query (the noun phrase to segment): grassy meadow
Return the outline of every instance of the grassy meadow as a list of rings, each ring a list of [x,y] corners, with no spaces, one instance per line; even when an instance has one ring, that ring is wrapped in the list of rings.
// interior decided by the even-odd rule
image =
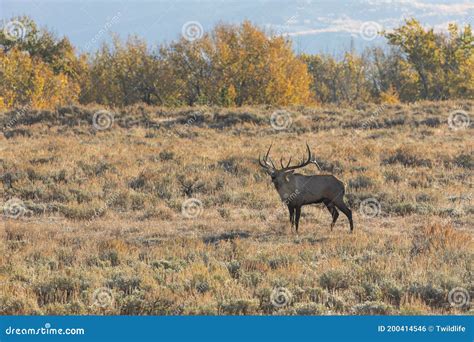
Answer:
[[[55,110],[26,110],[0,114],[0,170],[3,213],[0,230],[0,314],[25,314],[218,315],[251,314],[303,315],[354,314],[454,314],[474,312],[469,300],[454,304],[452,290],[461,289],[461,295],[473,299],[474,207],[472,203],[473,137],[472,123],[447,122],[454,110],[472,114],[474,101],[450,101],[385,105],[365,104],[347,108],[333,106],[284,108],[272,122],[272,114],[279,108],[261,107],[230,109],[203,107],[171,109],[138,105],[102,113],[100,107],[66,107]],[[321,205],[303,207],[299,235],[290,230],[288,215],[268,177],[258,166],[257,159],[273,142],[272,159],[303,158],[307,141],[321,169],[312,164],[299,172],[307,174],[333,174],[346,184],[346,200],[353,212],[355,229],[350,235],[347,218],[341,213],[334,230],[330,232],[331,214]],[[105,114],[105,121],[94,122],[97,112]]]

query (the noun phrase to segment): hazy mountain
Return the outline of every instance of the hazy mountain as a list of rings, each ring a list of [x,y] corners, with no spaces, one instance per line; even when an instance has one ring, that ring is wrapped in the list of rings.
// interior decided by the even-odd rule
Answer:
[[[369,45],[385,43],[383,39],[374,37],[377,30],[393,28],[407,17],[414,16],[427,26],[433,26],[437,29],[445,29],[448,22],[472,23],[474,14],[474,2],[458,0],[451,1],[395,0],[366,0],[344,1],[313,0],[293,1],[286,0],[202,1],[163,1],[139,0],[135,1],[93,0],[0,0],[0,16],[4,21],[14,15],[28,14],[42,26],[46,26],[60,35],[66,35],[83,51],[93,51],[99,46],[100,42],[110,37],[109,32],[115,32],[124,37],[130,34],[136,34],[147,39],[151,43],[168,42],[179,37],[186,23],[194,22],[194,28],[208,30],[218,22],[238,23],[247,18],[271,32],[287,34],[294,40],[294,48],[299,52],[326,52],[338,55],[352,46],[358,50]]]

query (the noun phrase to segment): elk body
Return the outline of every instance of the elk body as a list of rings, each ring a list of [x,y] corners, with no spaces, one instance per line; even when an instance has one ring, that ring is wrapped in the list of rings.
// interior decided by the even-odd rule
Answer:
[[[310,148],[306,145],[308,154],[308,158],[299,164],[294,166],[290,166],[291,158],[286,166],[283,165],[283,160],[280,159],[281,169],[277,169],[269,156],[271,145],[263,159],[259,158],[259,164],[271,177],[273,183],[281,199],[288,207],[291,225],[295,227],[298,233],[299,222],[302,206],[311,204],[324,203],[332,216],[331,231],[334,226],[338,218],[339,214],[338,209],[346,215],[349,221],[351,233],[353,230],[352,212],[343,201],[345,191],[344,184],[332,175],[314,175],[310,176],[294,173],[296,169],[301,168],[311,163],[315,163],[312,159]]]

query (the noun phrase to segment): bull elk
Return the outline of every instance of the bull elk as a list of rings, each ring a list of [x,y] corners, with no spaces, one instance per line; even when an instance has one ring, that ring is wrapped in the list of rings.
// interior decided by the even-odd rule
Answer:
[[[331,230],[332,230],[338,218],[339,214],[338,209],[346,215],[349,221],[351,233],[353,230],[352,212],[344,202],[343,198],[345,191],[344,184],[332,175],[314,175],[308,176],[296,173],[294,171],[311,163],[317,163],[312,160],[311,152],[307,143],[308,158],[297,165],[290,166],[291,158],[286,166],[283,165],[283,159],[280,160],[281,169],[277,169],[269,155],[272,146],[271,144],[263,160],[259,155],[259,163],[266,173],[270,175],[273,183],[282,201],[287,205],[290,217],[291,227],[295,226],[297,233],[302,206],[311,204],[324,203],[332,216]]]

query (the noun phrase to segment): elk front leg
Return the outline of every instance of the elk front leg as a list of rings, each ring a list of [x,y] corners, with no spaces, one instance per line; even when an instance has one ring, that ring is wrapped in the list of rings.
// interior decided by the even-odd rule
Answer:
[[[301,207],[299,206],[300,207],[296,207],[295,219],[295,223],[296,233],[298,233],[299,222],[301,211]]]
[[[294,222],[295,214],[294,216],[295,210],[295,208],[291,206],[288,206],[290,219],[291,227],[291,232],[294,226]]]

